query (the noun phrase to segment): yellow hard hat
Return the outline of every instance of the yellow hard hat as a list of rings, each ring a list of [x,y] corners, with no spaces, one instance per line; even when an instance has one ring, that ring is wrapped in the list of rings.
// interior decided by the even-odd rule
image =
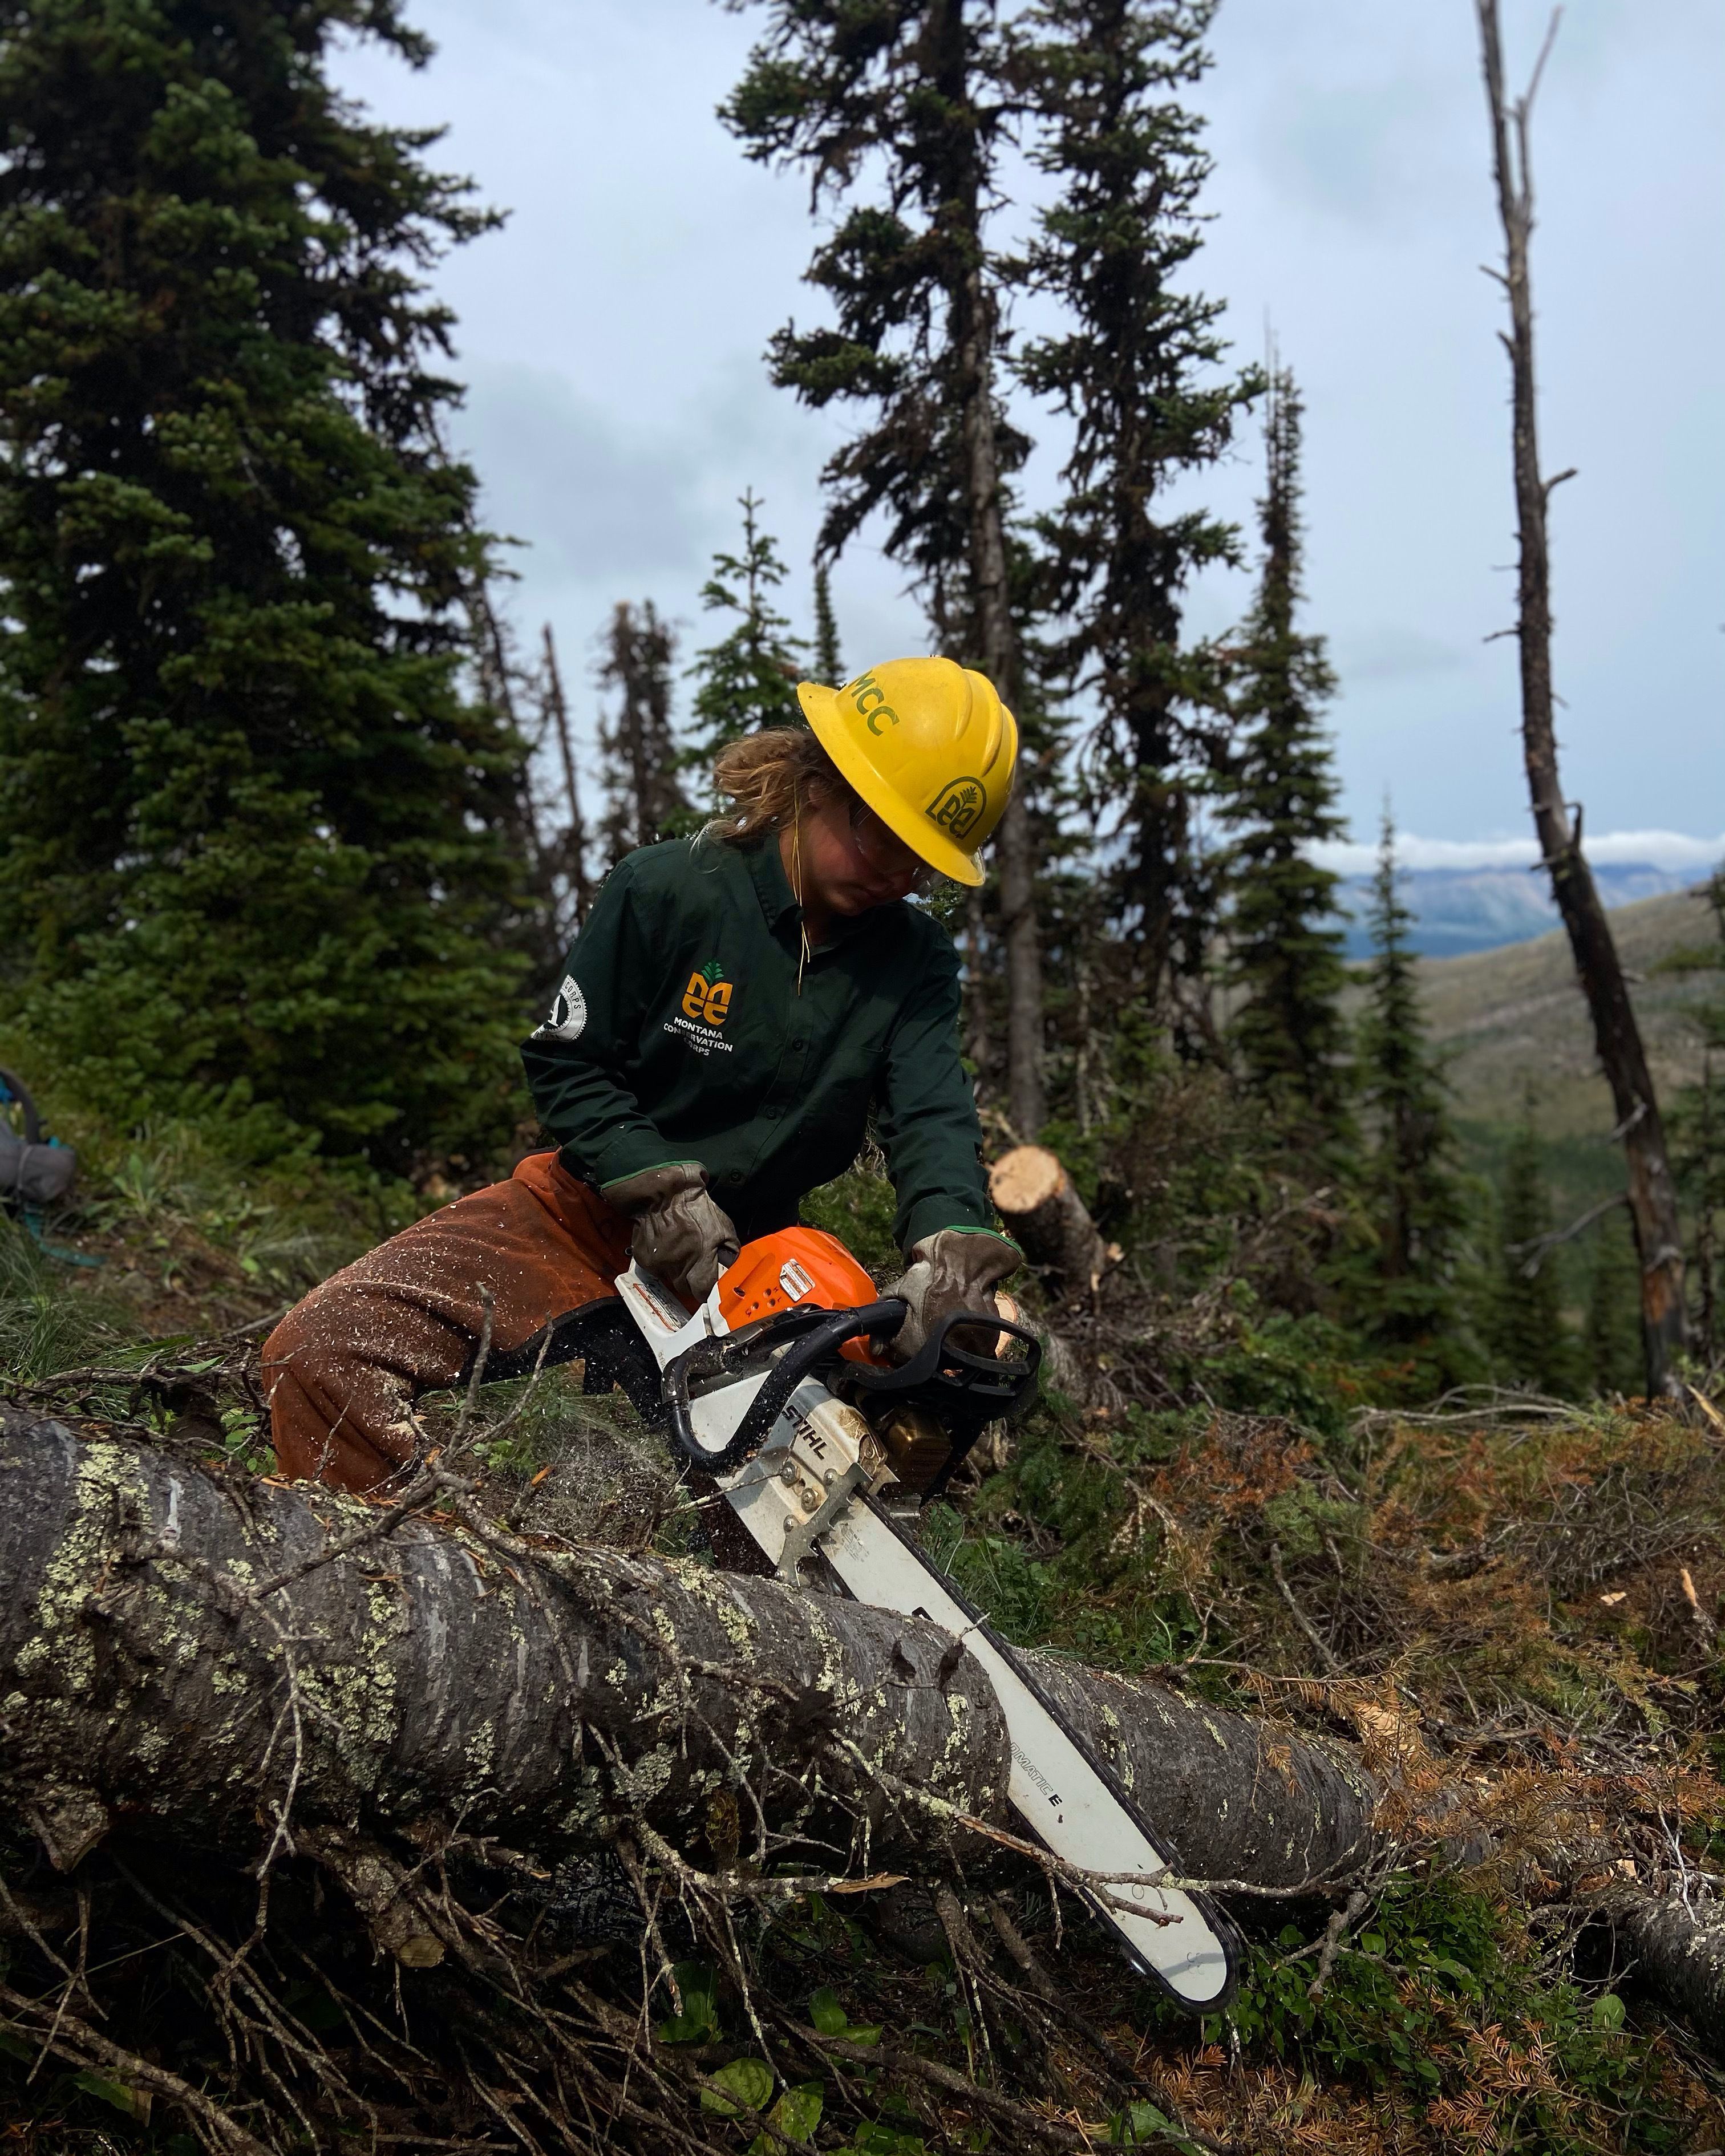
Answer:
[[[1017,724],[986,676],[943,657],[888,660],[838,689],[803,681],[798,699],[811,727],[833,762],[861,799],[917,855],[943,875],[972,887],[984,880],[976,855],[998,824],[1010,792],[1018,751]]]

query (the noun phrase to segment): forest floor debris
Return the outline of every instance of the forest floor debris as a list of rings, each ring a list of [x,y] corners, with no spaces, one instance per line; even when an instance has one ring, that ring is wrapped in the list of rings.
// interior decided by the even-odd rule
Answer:
[[[249,1863],[116,1829],[63,1874],[28,1821],[13,1820],[6,1845],[8,2131],[24,2149],[229,2148],[358,2145],[410,2148],[921,2149],[1106,2144],[1383,2150],[1702,2150],[1725,2143],[1725,2075],[1690,2027],[1651,1997],[1602,1911],[1625,1892],[1709,1903],[1725,1851],[1717,1634],[1725,1578],[1725,1446],[1707,1416],[1630,1403],[1579,1409],[1480,1402],[1440,1416],[1365,1414],[1339,1440],[1275,1418],[1191,1409],[1071,1414],[1050,1404],[924,1526],[960,1579],[1013,1637],[1353,1743],[1387,1789],[1378,1825],[1388,1855],[1326,1897],[1239,1906],[1252,1944],[1249,1980],[1230,2016],[1194,2025],[1159,2002],[1034,1872],[987,1881],[940,1863],[904,1887],[845,1879],[783,1895],[744,1878],[737,1820],[716,1814],[690,1850],[637,1844],[559,1876],[534,1876],[518,1851],[464,1840],[386,1852],[449,1948],[422,1969],[386,1955],[309,1836],[275,1856],[261,1928],[256,1874],[270,1825]],[[460,1437],[478,1509],[522,1544],[590,1537],[701,1554],[703,1515],[619,1402],[586,1400],[560,1372],[487,1394]],[[126,1345],[116,1334],[8,1390],[14,1405],[161,1444],[238,1481],[269,1465],[249,1337]],[[886,1904],[925,1895],[921,1944]],[[447,1445],[463,1414],[454,1402],[427,1415]]]

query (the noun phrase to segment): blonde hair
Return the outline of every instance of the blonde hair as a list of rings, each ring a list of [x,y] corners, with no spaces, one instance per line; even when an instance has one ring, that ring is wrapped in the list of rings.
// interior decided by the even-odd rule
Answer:
[[[849,811],[856,797],[812,732],[798,726],[762,729],[726,745],[715,759],[712,774],[715,789],[731,803],[709,821],[701,835],[739,847],[791,824],[803,807],[837,803]]]

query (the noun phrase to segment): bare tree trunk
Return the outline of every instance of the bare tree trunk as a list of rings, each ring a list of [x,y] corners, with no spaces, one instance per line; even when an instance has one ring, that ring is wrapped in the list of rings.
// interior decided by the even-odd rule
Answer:
[[[1497,0],[1476,0],[1492,132],[1495,177],[1506,245],[1505,287],[1512,319],[1506,342],[1512,374],[1514,473],[1519,533],[1518,636],[1524,755],[1536,830],[1593,1020],[1596,1050],[1611,1090],[1626,1160],[1628,1194],[1640,1263],[1643,1334],[1650,1394],[1669,1389],[1672,1360],[1686,1345],[1687,1329],[1679,1211],[1659,1110],[1635,1016],[1606,915],[1581,849],[1581,810],[1572,818],[1561,789],[1554,731],[1547,517],[1550,494],[1572,471],[1543,479],[1539,466],[1529,250],[1534,218],[1527,133],[1531,107],[1558,23],[1555,14],[1526,94],[1512,106],[1506,100]]]
[[[995,1106],[993,1037],[990,1022],[991,985],[987,974],[988,936],[983,891],[974,888],[967,896],[965,952],[968,974],[964,985],[965,1048],[977,1071],[974,1084],[979,1106]]]
[[[992,300],[983,288],[980,270],[973,270],[969,280],[968,333],[964,346],[968,393],[964,429],[968,457],[973,581],[982,667],[1009,709],[1019,701],[1020,671],[1017,634],[1011,612],[994,423]],[[1034,844],[1026,796],[1025,763],[1021,752],[1018,778],[997,830],[1002,936],[1005,957],[1007,1101],[1009,1119],[1022,1140],[1034,1142],[1046,1116],[1043,1059],[1044,1006],[1040,927],[1034,894]]]
[[[563,848],[573,924],[578,929],[584,921],[593,896],[587,866],[588,839],[581,805],[566,703],[552,627],[547,622],[542,629],[547,701],[558,742],[565,784],[568,819]]]
[[[973,137],[957,157],[950,249],[964,268],[950,289],[953,337],[960,367],[973,603],[978,663],[1009,708],[1017,711],[1023,685],[1019,639],[1012,613],[996,422],[994,354],[997,305],[983,276],[982,177]],[[1000,880],[1001,930],[1005,956],[1007,1113],[1019,1138],[1034,1142],[1045,1117],[1043,1054],[1044,1007],[1040,931],[1034,891],[1034,843],[1026,799],[1026,767],[1021,753],[1019,776],[996,833]],[[935,85],[957,116],[968,112],[964,0],[932,0],[927,20],[928,49]]]

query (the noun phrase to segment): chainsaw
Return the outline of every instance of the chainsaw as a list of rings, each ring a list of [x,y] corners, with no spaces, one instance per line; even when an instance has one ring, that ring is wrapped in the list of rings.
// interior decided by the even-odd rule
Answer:
[[[1055,1856],[1090,1873],[1127,1876],[1085,1896],[1138,1967],[1189,2010],[1215,2012],[1232,1996],[1242,1951],[1233,1923],[1206,1896],[1158,1883],[1179,1866],[1115,1774],[1084,1744],[1030,1668],[950,1580],[937,1571],[900,1522],[939,1494],[988,1424],[1020,1414],[1034,1395],[1041,1344],[1015,1317],[958,1312],[936,1327],[919,1353],[893,1368],[874,1343],[896,1332],[907,1306],[880,1295],[866,1272],[837,1240],[820,1230],[797,1226],[748,1244],[695,1313],[635,1264],[615,1281],[622,1302],[657,1361],[669,1435],[683,1460],[709,1476],[780,1577],[800,1584],[804,1565],[819,1558],[857,1601],[946,1628],[982,1666],[1001,1705],[1010,1740],[1009,1801]]]

